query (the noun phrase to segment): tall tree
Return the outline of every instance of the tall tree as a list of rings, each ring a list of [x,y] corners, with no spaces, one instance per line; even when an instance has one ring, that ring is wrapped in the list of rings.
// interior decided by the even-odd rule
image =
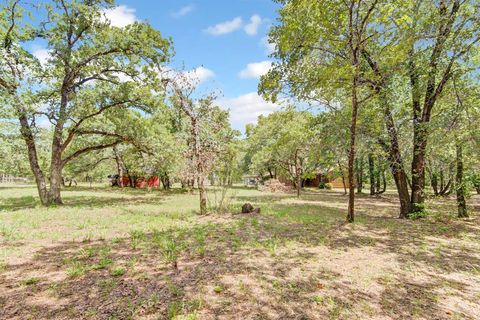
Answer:
[[[468,61],[473,51],[477,47],[480,40],[480,17],[479,4],[475,1],[450,0],[432,1],[423,1],[417,0],[405,11],[411,22],[405,31],[409,45],[408,60],[408,72],[410,80],[413,121],[413,144],[411,210],[418,211],[423,209],[424,201],[426,154],[431,116],[432,112],[444,89],[453,76],[458,62]]]
[[[17,80],[6,84],[2,81],[2,87],[11,95],[10,103],[20,123],[22,135],[27,146],[30,164],[36,180],[41,202],[45,205],[62,203],[60,192],[63,167],[77,157],[91,151],[108,148],[130,139],[121,132],[115,132],[115,118],[127,116],[129,107],[147,111],[160,103],[162,96],[153,94],[150,89],[157,88],[157,73],[170,56],[171,44],[147,23],[136,22],[123,28],[113,27],[103,14],[104,10],[113,6],[110,0],[89,0],[75,1],[55,0],[42,6],[48,21],[41,22],[34,33],[46,41],[49,54],[47,61],[31,61],[32,55],[23,48],[23,37],[18,34],[27,33],[19,28],[18,1],[10,1],[2,12],[10,24],[6,26],[3,22],[0,33],[6,45],[6,55],[2,58],[10,67],[6,77]],[[40,117],[48,118],[53,128],[49,174],[45,174],[38,162],[35,133],[35,120]],[[21,80],[22,74],[18,70],[36,75],[33,87],[23,87],[27,83]],[[93,136],[92,144],[75,143],[83,136]],[[31,88],[34,93],[25,93]],[[31,59],[17,59],[18,56]],[[47,176],[50,183],[47,188]]]
[[[207,176],[213,171],[213,167],[222,153],[228,148],[229,142],[233,139],[236,134],[230,127],[228,121],[228,111],[221,110],[215,103],[216,96],[213,93],[196,99],[196,83],[199,79],[192,79],[183,72],[171,72],[171,77],[164,79],[164,83],[171,90],[173,106],[182,112],[188,123],[187,127],[190,135],[187,139],[187,143],[189,147],[185,155],[191,162],[194,180],[196,180],[199,193],[199,205],[201,214],[207,214],[207,191],[205,183]]]
[[[335,1],[312,2],[305,0],[282,0],[283,7],[280,11],[279,25],[273,27],[270,32],[270,40],[276,44],[276,50],[272,55],[278,60],[268,74],[262,77],[259,90],[266,97],[274,101],[285,90],[290,94],[301,100],[316,101],[325,104],[341,90],[348,99],[351,110],[350,131],[350,141],[348,161],[349,201],[347,216],[347,221],[354,222],[355,176],[354,170],[357,117],[359,107],[370,95],[361,88],[364,79],[361,63],[362,48],[377,34],[372,23],[382,12],[376,9],[378,4],[377,0],[363,1],[354,0],[341,2]]]

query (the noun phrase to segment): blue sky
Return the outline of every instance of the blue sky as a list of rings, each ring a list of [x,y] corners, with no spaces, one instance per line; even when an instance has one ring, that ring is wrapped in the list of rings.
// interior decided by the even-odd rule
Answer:
[[[134,15],[136,20],[147,20],[165,35],[172,37],[176,54],[172,63],[174,67],[190,69],[199,68],[196,73],[203,82],[201,90],[220,90],[223,96],[218,100],[222,106],[231,110],[232,125],[238,129],[243,129],[245,123],[254,121],[260,113],[264,114],[272,111],[279,106],[263,102],[257,95],[258,75],[268,70],[269,50],[266,40],[266,34],[270,25],[274,22],[278,5],[271,0],[220,0],[178,1],[124,0],[118,2],[119,7],[116,12],[119,17],[123,14]]]
[[[265,102],[256,94],[259,76],[268,70],[271,61],[268,56],[272,49],[266,40],[266,35],[271,24],[275,21],[278,5],[271,0],[199,0],[195,1],[139,0],[119,0],[116,8],[107,12],[107,16],[116,26],[123,26],[137,20],[146,20],[159,30],[166,37],[172,37],[176,54],[172,62],[172,67],[193,70],[201,82],[200,91],[212,90],[221,92],[218,102],[222,107],[230,109],[232,126],[243,131],[244,125],[255,121],[259,114],[266,114],[278,109],[278,105]],[[48,53],[37,47],[37,56]]]

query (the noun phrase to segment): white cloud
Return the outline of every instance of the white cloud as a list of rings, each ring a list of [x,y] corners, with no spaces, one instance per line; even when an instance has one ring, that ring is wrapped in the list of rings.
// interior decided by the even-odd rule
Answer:
[[[274,52],[276,48],[276,46],[274,43],[270,43],[267,36],[266,36],[262,38],[260,43],[265,49],[265,53],[269,55],[270,54]]]
[[[34,46],[36,47],[33,47],[32,53],[39,61],[42,65],[45,65],[48,61],[49,57],[50,59],[51,52],[45,48],[38,46]]]
[[[179,9],[179,10],[172,13],[172,17],[177,18],[183,17],[184,16],[188,14],[194,10],[194,6],[192,5],[188,5]]]
[[[242,27],[243,23],[243,21],[241,17],[236,17],[234,19],[217,24],[213,26],[208,27],[205,31],[210,34],[216,36],[225,34],[230,33]]]
[[[253,15],[250,19],[250,24],[249,22],[246,26],[245,24],[244,31],[249,35],[256,35],[258,31],[258,29],[262,22],[262,18],[258,15]]]
[[[243,129],[246,124],[251,123],[256,123],[258,116],[262,115],[266,115],[278,110],[282,107],[278,104],[266,101],[255,92],[251,92],[237,97],[218,100],[218,103],[222,108],[230,110],[230,116],[233,127],[239,129]]]
[[[109,20],[111,25],[113,26],[122,28],[130,24],[133,24],[136,20],[135,9],[128,7],[125,5],[121,5],[116,7],[109,9],[104,10],[103,12],[107,20]]]
[[[35,119],[36,125],[36,126],[40,128],[49,128],[53,126],[52,124],[47,117],[43,116],[40,116]]]
[[[211,70],[202,66],[200,66],[196,68],[189,71],[185,71],[184,73],[191,81],[201,83],[205,81],[210,78],[214,77],[215,73]]]
[[[272,65],[272,61],[260,61],[262,62],[251,63],[247,64],[246,68],[240,71],[239,76],[244,79],[251,78],[260,78],[260,77],[268,72]]]

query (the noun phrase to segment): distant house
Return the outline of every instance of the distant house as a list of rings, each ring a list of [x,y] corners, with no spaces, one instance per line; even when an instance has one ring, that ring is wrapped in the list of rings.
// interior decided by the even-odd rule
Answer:
[[[262,178],[256,175],[243,175],[242,178],[244,185],[248,187],[254,187],[258,186],[259,183],[260,185],[261,179]]]
[[[303,186],[306,187],[312,187],[316,188],[319,187],[321,183],[327,183],[331,184],[333,188],[343,188],[345,182],[345,187],[348,188],[349,186],[348,179],[348,175],[346,172],[344,173],[345,181],[343,181],[342,177],[339,177],[334,174],[335,173],[331,171],[326,174],[322,173],[317,173],[315,177],[313,178],[308,178],[304,180]]]

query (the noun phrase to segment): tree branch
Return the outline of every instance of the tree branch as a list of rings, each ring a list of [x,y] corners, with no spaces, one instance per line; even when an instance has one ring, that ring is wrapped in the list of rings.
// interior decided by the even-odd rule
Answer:
[[[96,150],[100,150],[112,147],[118,144],[123,142],[123,139],[119,139],[111,143],[93,146],[87,147],[83,149],[81,149],[75,152],[64,159],[62,161],[63,166],[67,164],[69,162],[73,160],[83,154]]]

